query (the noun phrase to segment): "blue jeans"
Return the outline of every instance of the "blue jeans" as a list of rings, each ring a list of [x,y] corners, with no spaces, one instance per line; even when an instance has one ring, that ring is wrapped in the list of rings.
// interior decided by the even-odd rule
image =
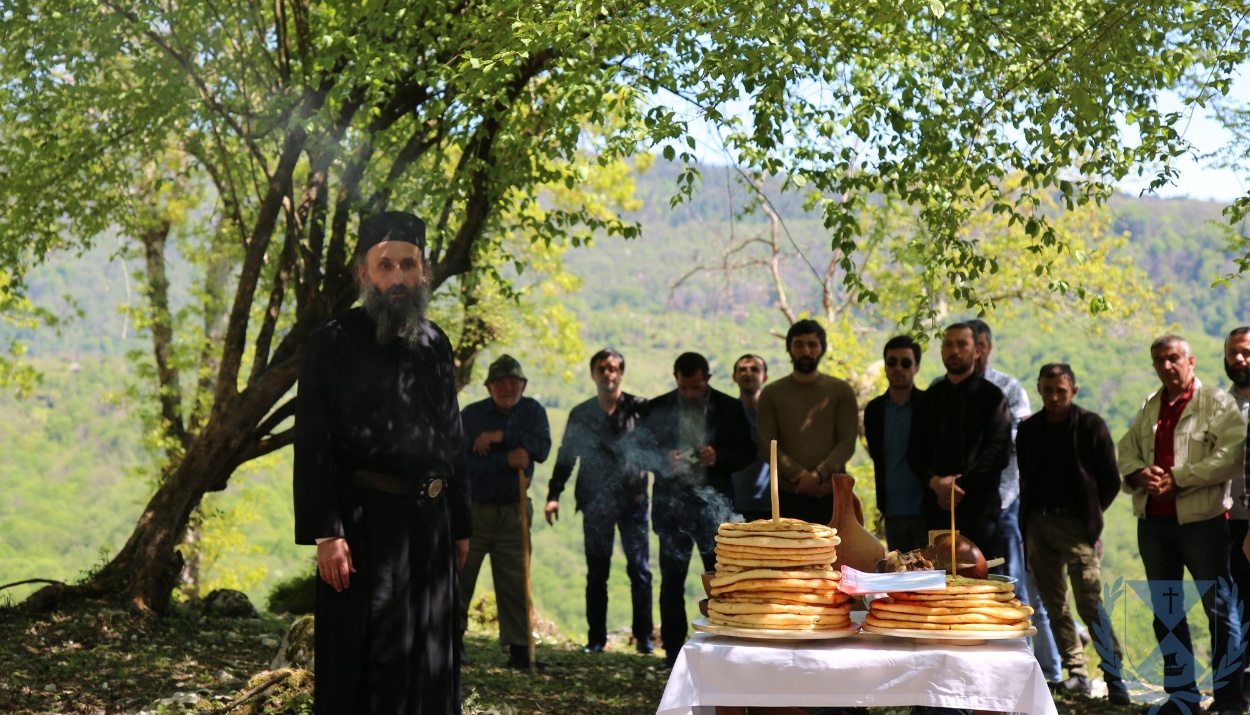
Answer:
[[[1217,671],[1226,654],[1240,645],[1240,621],[1231,601],[1229,554],[1230,538],[1228,521],[1222,516],[1181,525],[1174,516],[1148,516],[1138,520],[1138,544],[1147,579],[1153,582],[1182,581],[1186,568],[1202,593],[1202,603],[1207,616],[1212,640],[1212,669]],[[1186,620],[1182,617],[1171,630],[1157,616],[1152,620],[1155,635],[1162,648],[1170,632],[1179,644],[1175,653],[1164,652],[1165,656],[1174,655],[1176,665],[1182,667],[1181,676],[1165,677],[1165,690],[1170,693],[1183,693],[1184,700],[1192,697],[1196,709],[1197,691],[1192,641]],[[1240,709],[1244,707],[1241,667],[1236,667],[1231,674],[1214,684],[1214,709]],[[1178,607],[1185,613],[1185,605],[1172,603],[1176,593],[1162,593],[1151,587],[1152,610],[1158,615]]]
[[[1037,594],[1037,588],[1026,568],[1019,522],[1020,501],[1018,497],[1002,510],[1000,521],[1002,532],[1003,554],[1005,561],[1003,568],[1007,575],[1016,579],[1016,596],[1025,605],[1034,607],[1032,622],[1038,633],[1030,639],[1036,658],[1047,681],[1052,683],[1062,680],[1060,658],[1055,640],[1049,626],[1049,620],[1045,608]]]

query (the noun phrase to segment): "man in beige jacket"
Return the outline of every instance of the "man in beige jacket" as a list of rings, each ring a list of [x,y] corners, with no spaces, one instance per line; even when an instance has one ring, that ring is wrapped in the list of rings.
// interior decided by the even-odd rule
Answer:
[[[1201,383],[1193,374],[1195,359],[1186,340],[1166,334],[1151,344],[1152,364],[1163,386],[1144,405],[1118,446],[1118,469],[1138,520],[1138,543],[1152,597],[1153,625],[1165,661],[1164,686],[1170,697],[1158,715],[1190,715],[1198,712],[1198,696],[1192,642],[1184,615],[1183,589],[1170,587],[1169,582],[1180,583],[1187,568],[1200,591],[1211,631],[1214,702],[1210,711],[1222,715],[1244,714],[1240,660],[1227,657],[1240,651],[1240,620],[1231,601],[1229,559],[1230,534],[1226,514],[1231,505],[1230,479],[1238,475],[1246,431],[1236,402],[1227,392]]]

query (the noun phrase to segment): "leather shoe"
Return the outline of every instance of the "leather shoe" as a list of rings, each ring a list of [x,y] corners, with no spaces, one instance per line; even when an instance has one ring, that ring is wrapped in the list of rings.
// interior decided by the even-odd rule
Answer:
[[[1059,687],[1061,690],[1088,696],[1092,690],[1091,685],[1085,676],[1077,675],[1073,675],[1061,683]]]
[[[582,652],[590,654],[600,654],[604,652],[604,645],[595,643],[596,644],[589,644],[583,647]]]

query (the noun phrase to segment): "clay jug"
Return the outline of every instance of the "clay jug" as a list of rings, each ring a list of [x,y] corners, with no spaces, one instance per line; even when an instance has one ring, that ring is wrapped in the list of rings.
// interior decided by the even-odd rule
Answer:
[[[836,529],[841,541],[836,548],[836,561],[833,566],[848,565],[858,570],[870,572],[874,571],[876,562],[885,556],[884,547],[874,535],[863,527],[862,507],[853,491],[854,477],[848,474],[832,474],[831,481],[833,489],[834,511],[831,526]]]

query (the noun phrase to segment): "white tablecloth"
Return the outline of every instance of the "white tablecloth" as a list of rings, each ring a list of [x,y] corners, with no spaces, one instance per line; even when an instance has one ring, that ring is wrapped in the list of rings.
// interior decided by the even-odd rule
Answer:
[[[890,707],[921,705],[1058,715],[1040,668],[1024,639],[999,640],[976,646],[925,646],[912,639],[865,634],[836,640],[755,641],[698,633],[680,651],[656,715],[683,715],[712,711],[699,706],[847,706]]]

